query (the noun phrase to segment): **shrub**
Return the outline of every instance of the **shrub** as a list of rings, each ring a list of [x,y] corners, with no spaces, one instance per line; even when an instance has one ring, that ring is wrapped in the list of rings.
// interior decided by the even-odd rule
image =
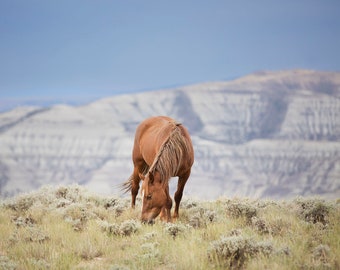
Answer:
[[[119,235],[119,226],[116,224],[109,223],[106,221],[98,221],[98,223],[102,231],[107,233],[109,235]]]
[[[73,203],[71,201],[67,199],[62,198],[58,200],[56,204],[56,207],[59,208],[65,207]]]
[[[109,235],[115,235],[128,236],[132,234],[137,232],[141,226],[140,223],[134,220],[127,220],[125,221],[119,225],[114,223],[109,223],[106,221],[100,221],[98,222],[103,232],[105,232]]]
[[[86,193],[84,188],[78,185],[72,185],[68,186],[62,186],[58,188],[57,189],[55,193],[55,197],[59,199],[61,198],[66,199],[72,202],[79,202],[83,200],[82,196]]]
[[[27,241],[43,243],[42,242],[49,240],[49,236],[43,231],[37,228],[33,227],[29,227],[28,229],[28,233],[29,233],[25,240]]]
[[[142,253],[142,258],[145,259],[151,259],[156,258],[160,256],[160,252],[157,247],[159,244],[156,242],[151,242],[149,243],[145,243],[141,245]]]
[[[189,198],[185,198],[187,199],[182,200],[181,204],[181,208],[185,209],[189,209],[198,207],[199,203],[196,201]]]
[[[184,204],[183,208],[186,209],[181,216],[181,221],[183,222],[187,222],[191,227],[196,228],[206,227],[209,223],[216,221],[217,217],[217,213],[215,210],[211,210],[209,207],[205,207],[202,203],[199,204],[198,202],[187,199]]]
[[[119,231],[120,235],[127,236],[131,235],[131,234],[135,233],[139,230],[140,226],[140,223],[134,220],[125,220],[119,227]]]
[[[35,200],[34,199],[31,195],[21,195],[16,198],[10,199],[3,204],[8,208],[18,212],[24,212],[28,210],[33,204]]]
[[[298,209],[298,215],[306,221],[311,223],[315,223],[319,222],[323,224],[324,225],[328,223],[328,217],[331,209],[331,205],[326,202],[325,200],[319,199],[302,199],[300,198],[295,200],[296,205],[297,203]]]
[[[83,231],[86,225],[88,220],[93,217],[93,213],[90,213],[83,204],[78,203],[74,203],[65,208],[64,213],[64,219],[69,223],[70,223],[75,231]]]
[[[21,241],[30,242],[37,242],[41,243],[46,241],[50,239],[47,233],[36,227],[24,227],[22,228],[17,228],[9,237],[9,241],[13,244]]]
[[[201,227],[205,224],[200,215],[199,214],[195,214],[194,216],[193,214],[189,220],[189,225],[193,227],[193,228],[197,228]]]
[[[213,222],[217,219],[217,215],[216,211],[210,210],[206,210],[203,214],[204,219],[209,222]]]
[[[147,241],[151,239],[156,237],[157,235],[157,233],[155,232],[149,232],[151,233],[146,233],[143,237],[144,240]]]
[[[257,231],[263,234],[270,233],[271,229],[270,228],[265,220],[257,217],[252,217],[251,221],[252,225],[255,229]]]
[[[120,200],[116,198],[108,198],[104,203],[104,208],[114,212],[116,217],[120,216],[128,207],[125,202]]]
[[[216,261],[220,265],[226,266],[232,268],[238,269],[242,268],[246,261],[248,259],[258,254],[270,255],[274,249],[271,243],[267,242],[262,242],[256,243],[253,239],[240,236],[231,236],[227,237],[223,237],[219,240],[212,242],[208,250],[208,257],[210,261]]]
[[[16,263],[8,258],[7,256],[0,255],[0,269],[13,270],[18,269],[18,267]]]
[[[174,238],[175,238],[180,234],[188,230],[188,227],[182,224],[178,223],[176,224],[172,223],[169,223],[165,224],[165,231]]]
[[[59,187],[58,189],[57,187],[56,194],[55,192],[57,198],[62,198],[66,199],[66,197],[68,193],[68,188],[66,187]]]
[[[291,226],[292,226],[289,221],[288,221],[284,219],[280,218],[273,221],[269,224],[269,229],[271,234],[274,236],[280,235],[283,236],[289,232]]]
[[[153,226],[143,226],[139,220],[140,209],[130,210],[130,198],[106,197],[96,196],[76,186],[44,188],[26,195],[0,201],[0,269],[111,269],[116,270],[139,269],[295,269],[340,269],[339,250],[339,235],[340,201],[327,201],[304,198],[288,202],[279,202],[245,199],[221,199],[217,201],[184,200],[180,217],[176,223],[168,224],[159,221]]]
[[[13,221],[13,222],[16,226],[17,227],[21,227],[32,226],[36,223],[35,222],[30,216],[26,217],[18,216],[19,217],[14,217],[12,221]]]
[[[188,222],[191,227],[196,228],[205,227],[210,223],[216,220],[217,213],[214,211],[202,208],[199,208],[191,210],[188,215],[189,216],[189,220]]]
[[[233,229],[229,234],[229,236],[240,236],[242,234],[242,230],[240,229]]]
[[[257,208],[255,207],[251,204],[247,202],[230,202],[227,206],[227,214],[231,216],[232,217],[237,218],[244,217],[246,220],[247,224],[251,224],[251,222],[252,218],[257,216]]]
[[[111,198],[107,199],[104,203],[104,208],[106,209],[116,206],[118,203],[119,202],[117,198]]]

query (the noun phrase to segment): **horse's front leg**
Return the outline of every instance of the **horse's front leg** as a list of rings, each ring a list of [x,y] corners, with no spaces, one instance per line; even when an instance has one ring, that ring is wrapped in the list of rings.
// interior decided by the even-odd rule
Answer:
[[[175,193],[174,197],[175,201],[175,208],[173,218],[176,219],[178,218],[179,214],[179,206],[182,198],[184,187],[190,175],[191,169],[184,174],[180,176],[179,177],[178,181],[177,190]]]
[[[171,206],[170,208],[168,207],[163,207],[160,214],[160,219],[165,222],[172,222],[171,213]]]
[[[163,207],[160,214],[160,219],[165,222],[170,222],[172,221],[171,216],[172,200],[169,194],[169,188],[168,186],[165,190],[165,191],[167,197],[165,206],[163,206]]]
[[[171,215],[170,210],[165,207],[163,207],[160,214],[160,220],[162,220],[164,222],[171,222]]]

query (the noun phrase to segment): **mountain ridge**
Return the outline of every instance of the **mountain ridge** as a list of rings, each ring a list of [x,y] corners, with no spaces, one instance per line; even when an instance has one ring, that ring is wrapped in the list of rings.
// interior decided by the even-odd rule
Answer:
[[[80,106],[59,105],[48,108],[21,108],[0,114],[0,169],[0,196],[10,196],[19,192],[32,190],[44,184],[69,184],[75,182],[83,184],[99,192],[119,192],[112,187],[128,178],[132,171],[131,152],[135,128],[141,120],[154,115],[168,115],[183,123],[188,128],[193,140],[196,156],[192,175],[186,190],[189,194],[212,198],[223,195],[230,196],[285,197],[301,195],[317,195],[335,197],[340,196],[340,170],[339,166],[340,138],[340,73],[302,70],[277,72],[260,72],[225,82],[212,82],[156,91],[121,95],[105,98]]]

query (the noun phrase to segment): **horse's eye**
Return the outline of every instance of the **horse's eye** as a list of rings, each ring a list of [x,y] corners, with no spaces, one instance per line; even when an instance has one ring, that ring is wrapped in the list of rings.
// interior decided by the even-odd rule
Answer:
[[[149,200],[152,198],[152,195],[150,194],[146,196],[146,199]]]

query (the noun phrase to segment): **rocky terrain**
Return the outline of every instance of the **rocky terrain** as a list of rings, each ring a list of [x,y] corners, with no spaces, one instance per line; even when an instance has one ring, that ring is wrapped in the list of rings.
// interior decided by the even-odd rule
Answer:
[[[48,108],[36,107],[20,107],[0,114],[0,195],[6,197],[20,192],[32,190],[47,184],[55,185],[79,183],[98,193],[120,194],[120,190],[117,186],[128,178],[132,171],[131,152],[135,128],[145,118],[155,115],[168,115],[182,122],[190,131],[195,149],[195,163],[191,177],[185,190],[186,194],[208,199],[224,195],[229,196],[239,196],[285,198],[300,195],[319,195],[329,198],[340,197],[340,72],[323,72],[303,70],[292,70],[276,72],[258,72],[232,81],[204,83],[171,89],[115,96],[95,101],[83,106],[56,105]],[[171,181],[171,188],[175,187],[177,181]]]

